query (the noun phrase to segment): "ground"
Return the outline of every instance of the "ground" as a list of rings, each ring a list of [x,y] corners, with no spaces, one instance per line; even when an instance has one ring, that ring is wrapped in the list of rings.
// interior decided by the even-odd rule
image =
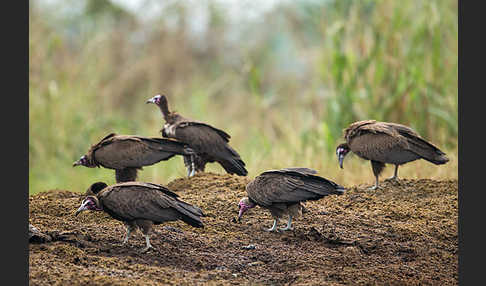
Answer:
[[[294,222],[294,230],[278,233],[269,233],[262,230],[271,226],[272,219],[268,211],[258,207],[247,211],[240,224],[234,221],[239,211],[237,205],[240,198],[246,195],[245,188],[250,178],[223,174],[203,173],[191,178],[180,178],[169,183],[168,187],[179,195],[182,200],[200,206],[207,216],[202,218],[205,228],[194,228],[180,221],[157,225],[150,241],[156,250],[140,253],[146,242],[139,231],[133,235],[126,246],[121,245],[125,232],[124,225],[102,212],[84,212],[77,216],[73,215],[85,195],[67,190],[53,190],[29,196],[29,222],[50,237],[50,241],[29,243],[29,285],[276,285],[458,285],[458,189],[456,180],[404,179],[382,182],[380,190],[369,190],[370,185],[348,186],[345,195],[335,195],[305,203],[308,212]]]

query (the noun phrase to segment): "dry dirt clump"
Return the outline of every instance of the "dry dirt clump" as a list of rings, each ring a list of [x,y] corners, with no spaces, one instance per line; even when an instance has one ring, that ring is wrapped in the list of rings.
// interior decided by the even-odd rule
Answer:
[[[29,196],[29,222],[51,239],[30,243],[29,268],[30,285],[243,285],[458,285],[458,240],[457,231],[458,209],[457,180],[401,179],[397,182],[387,181],[380,183],[381,189],[374,191],[368,190],[368,186],[350,186],[344,195],[326,197],[320,200],[306,203],[307,213],[295,221],[293,232],[269,233],[262,230],[271,226],[272,220],[268,212],[258,207],[247,212],[239,224],[233,221],[238,212],[237,204],[240,198],[246,195],[245,186],[251,178],[209,173],[202,173],[190,178],[179,178],[167,184],[182,200],[200,206],[207,216],[203,217],[204,229],[193,228],[181,222],[172,222],[156,226],[150,241],[156,249],[142,255],[144,240],[139,231],[133,235],[126,246],[121,245],[125,230],[122,224],[101,212],[84,212],[75,218],[74,213],[85,195],[65,190],[53,190]]]

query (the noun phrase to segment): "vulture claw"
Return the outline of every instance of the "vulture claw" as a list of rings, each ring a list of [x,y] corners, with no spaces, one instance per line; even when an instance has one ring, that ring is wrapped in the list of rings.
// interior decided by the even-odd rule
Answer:
[[[394,176],[390,177],[384,180],[387,181],[398,181],[398,177],[397,176]]]
[[[154,247],[150,245],[151,246],[148,246],[143,249],[142,249],[141,253],[145,253],[149,251],[148,250],[152,249],[155,250],[155,248]]]

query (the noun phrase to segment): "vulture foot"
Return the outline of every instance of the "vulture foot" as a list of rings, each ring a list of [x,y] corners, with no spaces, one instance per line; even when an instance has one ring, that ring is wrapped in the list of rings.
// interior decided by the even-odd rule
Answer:
[[[384,180],[387,181],[398,181],[398,177],[397,176],[394,176],[390,177]]]
[[[291,227],[292,219],[292,215],[289,215],[289,220],[288,218],[287,226],[284,228],[280,228],[281,231],[293,230],[292,225]]]
[[[155,248],[151,245],[148,246],[143,249],[142,249],[141,253],[145,253],[149,250],[151,249],[155,250]]]
[[[155,248],[150,244],[149,237],[148,235],[145,235],[146,242],[146,246],[143,250],[142,248],[142,253],[144,253],[148,251],[150,249],[154,249],[155,251]]]
[[[374,190],[381,189],[381,187],[377,185],[374,185],[374,186],[367,188],[370,190]]]
[[[267,229],[265,229],[265,231],[272,232],[278,232],[277,225],[277,221],[278,220],[274,219],[273,226],[271,228]]]

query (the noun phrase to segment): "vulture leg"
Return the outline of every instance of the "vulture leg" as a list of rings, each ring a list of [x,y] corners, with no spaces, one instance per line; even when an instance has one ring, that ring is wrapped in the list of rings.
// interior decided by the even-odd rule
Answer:
[[[195,175],[195,170],[194,155],[192,154],[190,155],[191,161],[191,171],[189,175],[189,177],[191,177]]]
[[[146,246],[143,250],[142,248],[142,253],[144,253],[148,251],[150,249],[155,249],[150,243],[150,238],[148,234],[145,234]]]
[[[381,162],[371,160],[372,169],[376,179],[375,184],[374,186],[369,189],[374,190],[375,190],[379,188],[379,176],[380,174],[383,170],[385,166],[385,164]]]
[[[399,165],[397,164],[396,163],[395,168],[394,175],[391,177],[387,179],[390,180],[397,180],[398,178],[397,173],[398,175],[398,169]]]
[[[293,228],[291,227],[292,219],[292,215],[289,215],[289,220],[288,218],[287,226],[284,228],[280,228],[280,230],[284,231],[288,230],[292,230]]]
[[[128,241],[131,233],[135,228],[135,226],[131,224],[127,223],[125,223],[126,229],[126,234],[124,239],[122,243],[122,245],[125,245]]]
[[[270,232],[277,231],[277,220],[278,219],[274,218],[273,225],[270,229],[266,229],[266,231]]]
[[[187,177],[190,177],[193,169],[193,155],[184,155],[184,165],[186,166],[187,170]]]
[[[126,234],[124,239],[122,243],[122,245],[125,245],[128,241],[130,236],[131,230],[132,229],[128,228],[126,230]]]
[[[148,251],[150,249],[155,249],[150,243],[150,237],[149,235],[152,229],[153,222],[148,220],[139,220],[138,219],[137,224],[139,227],[141,229],[146,241],[146,246],[143,250],[142,248],[142,253],[144,253]]]
[[[376,180],[375,185],[369,188],[371,190],[375,190],[379,188],[379,181],[378,176],[376,176]]]

